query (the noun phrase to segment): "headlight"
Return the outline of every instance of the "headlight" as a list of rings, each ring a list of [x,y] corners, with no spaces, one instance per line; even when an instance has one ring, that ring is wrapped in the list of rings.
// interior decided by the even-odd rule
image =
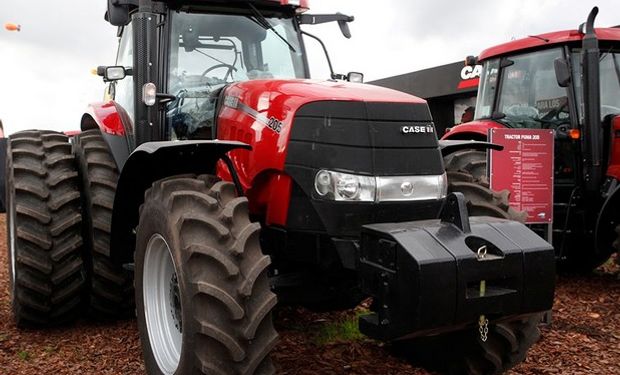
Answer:
[[[355,175],[324,170],[320,170],[315,177],[315,191],[321,196],[338,201],[364,201],[371,202],[375,200],[375,195],[376,185],[374,177]]]
[[[315,190],[319,196],[338,201],[355,201],[374,202],[397,201],[436,200],[445,197],[447,193],[447,174],[424,176],[405,176],[387,177],[363,176],[324,170],[320,170],[315,177]]]
[[[447,190],[447,181],[446,174],[440,175],[431,175],[387,177],[377,177],[377,201],[397,201],[420,200],[425,200],[440,199],[446,196]]]

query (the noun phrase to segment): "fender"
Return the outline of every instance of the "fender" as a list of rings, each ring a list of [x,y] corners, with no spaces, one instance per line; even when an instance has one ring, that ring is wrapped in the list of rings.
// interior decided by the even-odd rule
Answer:
[[[119,172],[123,169],[124,164],[134,146],[133,136],[131,124],[131,120],[125,110],[117,103],[112,100],[105,102],[101,102],[89,104],[85,113],[83,114],[80,127],[82,131],[99,128],[103,137],[111,151]]]
[[[615,232],[615,228],[620,222],[620,181],[615,179],[608,180],[607,198],[601,208],[596,222],[595,239],[596,251],[603,252],[609,252],[613,242],[618,234]]]
[[[249,184],[241,179],[244,176],[239,176],[241,184],[244,190],[244,194],[248,197],[250,214],[261,218],[266,226],[286,226],[287,217],[289,208],[291,188],[293,181],[291,177],[285,173],[276,169],[268,169],[259,173]],[[223,161],[217,162],[217,176],[223,180],[232,181],[233,179],[229,169]]]
[[[438,141],[441,152],[444,157],[457,151],[464,149],[468,149],[485,150],[489,149],[501,151],[505,148],[501,145],[492,143],[473,140],[447,140],[443,139]]]
[[[148,142],[141,145],[129,156],[120,174],[115,195],[111,226],[110,257],[116,263],[128,263],[133,262],[133,252],[135,248],[135,235],[134,230],[138,224],[139,218],[139,207],[143,203],[144,193],[156,180],[171,176],[185,174],[215,174],[217,162],[228,152],[235,149],[252,149],[249,145],[241,142],[231,141],[193,140],[189,141],[172,141]]]
[[[443,140],[471,140],[486,141],[488,132],[489,129],[498,128],[505,128],[505,126],[490,120],[476,120],[474,121],[459,125],[449,129],[441,138]]]

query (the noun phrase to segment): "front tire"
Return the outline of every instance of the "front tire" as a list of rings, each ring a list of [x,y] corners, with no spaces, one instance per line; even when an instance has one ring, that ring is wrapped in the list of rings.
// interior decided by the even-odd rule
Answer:
[[[421,364],[430,368],[451,374],[492,375],[502,374],[525,360],[528,350],[540,339],[540,331],[538,326],[542,318],[542,314],[533,314],[526,316],[489,325],[487,339],[484,343],[477,329],[468,329],[440,335],[421,338],[406,342],[395,342],[394,347],[396,353],[408,358],[415,363]]]
[[[212,176],[190,177],[179,176],[155,182],[145,195],[137,231],[135,280],[138,323],[147,373],[152,374],[273,374],[274,370],[269,354],[277,341],[277,334],[273,326],[271,312],[276,303],[276,296],[270,291],[267,274],[270,258],[262,254],[259,242],[260,225],[249,221],[247,198],[236,198],[234,184],[215,180]]]

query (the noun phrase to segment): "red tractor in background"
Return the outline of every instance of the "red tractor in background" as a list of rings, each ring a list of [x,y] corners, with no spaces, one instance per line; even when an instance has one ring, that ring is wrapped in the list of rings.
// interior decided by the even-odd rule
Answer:
[[[410,348],[431,340],[438,350],[428,355],[436,365],[458,372],[496,375],[521,362],[538,337],[541,314],[552,307],[555,280],[553,248],[521,223],[513,221],[504,196],[469,181],[447,180],[442,157],[462,149],[495,147],[484,142],[456,141],[438,142],[428,106],[423,100],[400,92],[350,82],[355,75],[332,75],[331,80],[310,80],[302,34],[301,25],[337,21],[345,37],[352,17],[341,15],[306,15],[306,1],[280,0],[196,1],[109,0],[106,19],[119,29],[120,41],[116,65],[99,67],[113,101],[92,104],[81,120],[81,132],[70,142],[65,134],[41,130],[23,131],[10,136],[7,163],[7,217],[13,313],[19,326],[46,326],[71,321],[85,309],[96,317],[115,318],[137,315],[147,374],[267,374],[275,372],[269,354],[278,339],[271,318],[277,295],[282,303],[298,303],[314,308],[350,308],[369,296],[373,299],[370,314],[360,317],[360,330],[368,336]],[[457,192],[447,195],[448,184]]]
[[[594,21],[599,9],[594,8],[583,25],[578,29],[531,36],[486,49],[476,58],[468,58],[469,62],[483,64],[474,121],[451,128],[442,138],[446,140],[486,140],[489,129],[503,127],[518,128],[555,129],[554,237],[553,243],[561,265],[570,270],[589,271],[605,262],[614,251],[620,250],[620,147],[620,28],[594,28]],[[486,152],[468,150],[448,157],[446,164],[448,171],[470,174],[474,180],[488,185]]]

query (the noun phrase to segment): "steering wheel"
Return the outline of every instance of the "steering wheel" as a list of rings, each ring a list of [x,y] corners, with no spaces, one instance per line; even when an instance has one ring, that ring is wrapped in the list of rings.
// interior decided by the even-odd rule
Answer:
[[[543,116],[543,117],[539,119],[544,122],[550,122],[554,120],[554,119],[559,121],[566,120],[566,118],[561,118],[558,116],[562,113],[566,113],[568,112],[564,110],[568,108],[568,101],[565,101],[560,107],[553,109]]]
[[[538,118],[539,111],[534,107],[527,106],[523,106],[516,104],[515,105],[511,105],[505,108],[503,112],[508,116],[519,117]]]
[[[237,70],[234,66],[229,64],[223,63],[209,67],[202,73],[201,78],[204,78],[210,72],[216,69],[223,68],[227,68],[227,71],[223,79],[224,82],[226,82],[228,77],[232,74],[233,70],[235,73]]]

